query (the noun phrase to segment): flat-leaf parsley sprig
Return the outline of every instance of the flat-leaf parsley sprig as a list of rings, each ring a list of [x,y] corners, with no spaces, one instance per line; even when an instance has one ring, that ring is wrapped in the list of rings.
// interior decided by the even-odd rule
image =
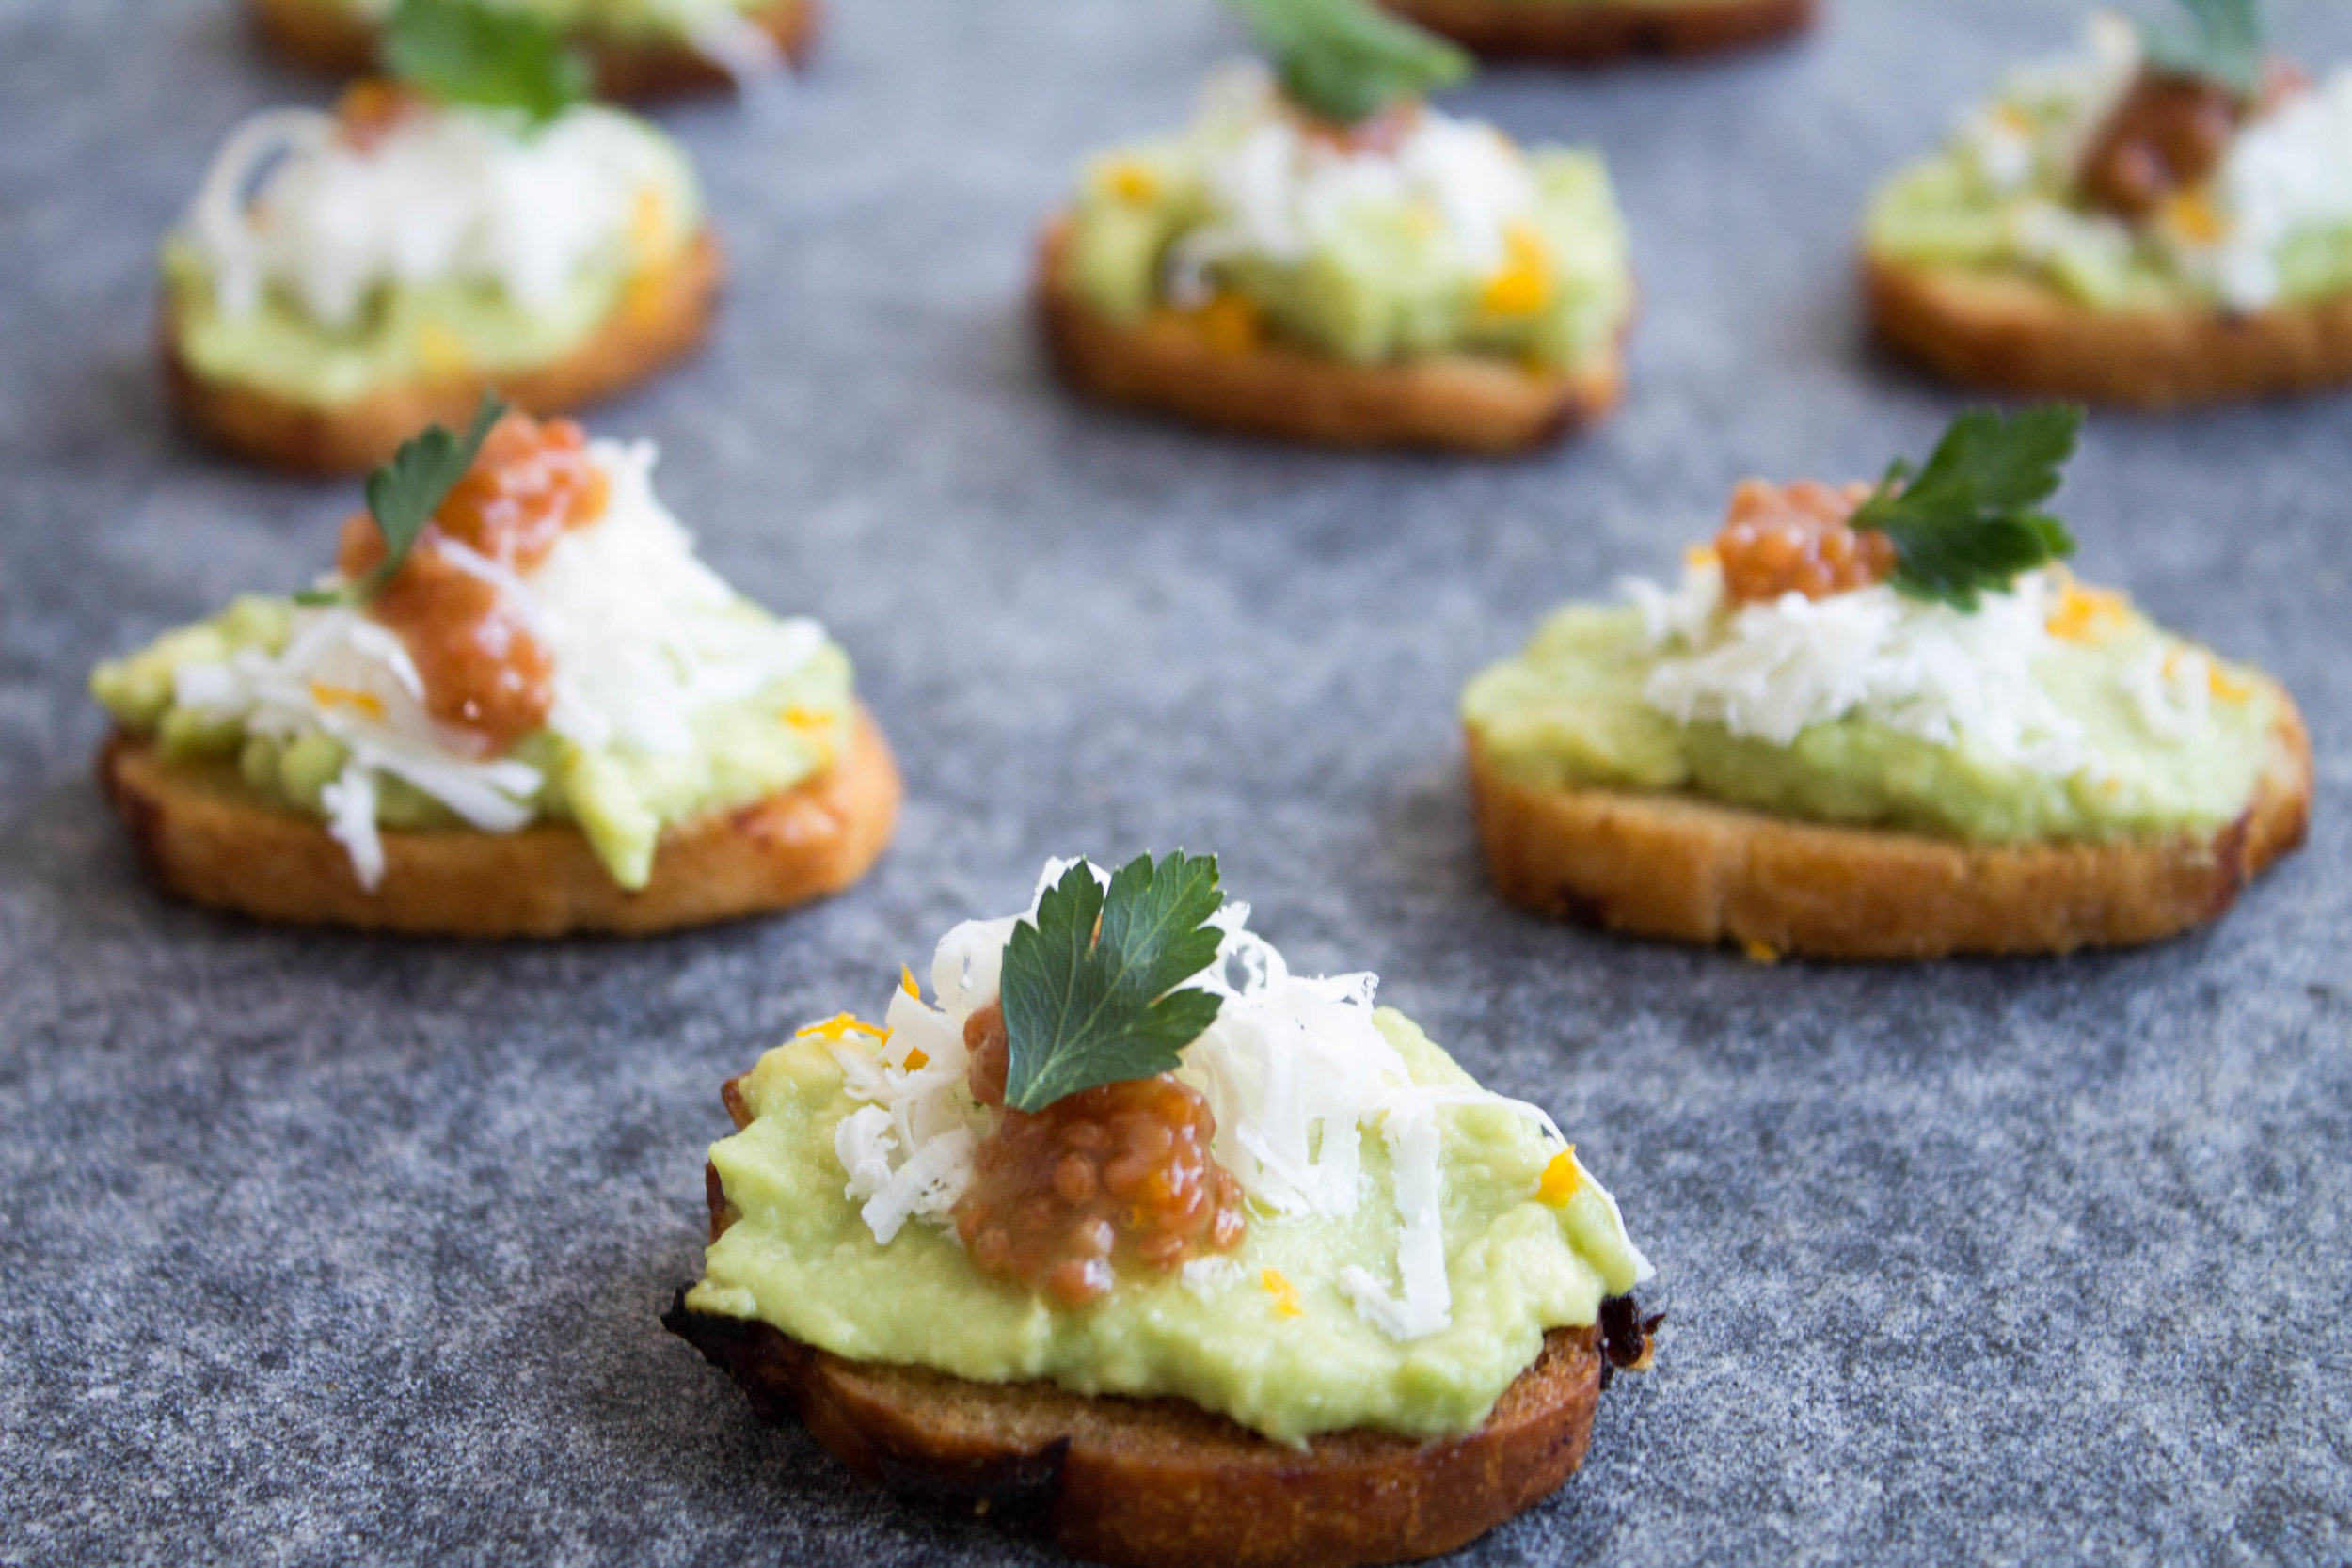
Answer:
[[[2187,25],[2146,24],[2141,28],[2144,54],[2150,67],[2161,75],[2211,82],[2232,90],[2246,101],[2260,93],[2265,38],[2259,0],[2181,0],[2188,18]]]
[[[1151,1077],[1177,1067],[1182,1050],[1216,1022],[1222,1000],[1211,991],[1177,988],[1216,962],[1222,933],[1205,924],[1223,905],[1216,858],[1174,852],[1155,863],[1148,853],[1118,869],[1105,892],[1089,863],[1079,860],[1041,897],[1035,918],[1017,923],[1005,950],[1000,990],[1009,1046],[1004,1103],[1010,1109],[1034,1113],[1067,1096],[1106,1084]]]
[[[386,24],[383,46],[385,66],[396,76],[438,102],[519,111],[534,124],[547,122],[587,97],[593,85],[591,69],[553,22],[536,14],[474,0],[401,0]]]
[[[1413,24],[1375,9],[1364,0],[1232,0],[1274,62],[1283,88],[1293,102],[1333,126],[1353,126],[1399,102],[1464,80],[1473,69],[1470,56],[1459,48]]]
[[[437,422],[400,445],[391,460],[372,471],[363,488],[368,510],[387,546],[384,559],[359,580],[334,588],[305,591],[294,595],[296,603],[314,605],[370,602],[382,593],[401,569],[421,534],[453,488],[472,466],[489,431],[508,410],[495,392],[485,391],[467,431],[459,436]]]
[[[1849,519],[1852,530],[1879,530],[1895,546],[1898,564],[1889,583],[1907,596],[1974,610],[1980,592],[2005,590],[2020,573],[2072,556],[2076,544],[2060,519],[2037,508],[2059,487],[2062,466],[2074,451],[2084,410],[2072,404],[2043,404],[2007,418],[1990,408],[1965,411],[1950,426],[1923,468],[1897,459],[1876,490]]]

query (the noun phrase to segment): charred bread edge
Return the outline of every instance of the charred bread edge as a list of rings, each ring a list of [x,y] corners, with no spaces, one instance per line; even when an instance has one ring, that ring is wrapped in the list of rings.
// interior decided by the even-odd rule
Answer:
[[[1624,323],[1617,341],[1598,363],[1568,374],[1540,374],[1499,360],[1458,354],[1399,365],[1355,366],[1273,342],[1238,354],[1214,348],[1187,325],[1155,318],[1133,325],[1113,322],[1095,310],[1068,280],[1069,218],[1049,224],[1040,245],[1036,298],[1047,342],[1061,372],[1075,387],[1109,402],[1153,408],[1212,425],[1255,434],[1334,444],[1422,447],[1490,454],[1526,451],[1596,420],[1613,409],[1622,395]]]
[[[466,831],[383,832],[387,873],[373,894],[359,886],[345,851],[318,820],[260,798],[241,781],[233,761],[166,762],[149,737],[115,732],[98,756],[99,782],[127,825],[149,875],[165,892],[277,923],[328,924],[458,937],[549,937],[580,930],[637,935],[784,908],[841,890],[858,879],[881,854],[895,826],[902,785],[887,745],[861,705],[850,743],[832,766],[795,787],[730,810],[712,812],[665,830],[646,888],[623,891],[572,824],[545,821],[504,835]]]
[[[1514,904],[1639,935],[1833,958],[1922,958],[1962,954],[2052,953],[2156,941],[2220,916],[2258,873],[2305,841],[2314,777],[2308,736],[2290,698],[2273,687],[2282,709],[2249,808],[2218,834],[2100,844],[1971,845],[1911,832],[1793,821],[1679,793],[1532,786],[1507,780],[1489,765],[1475,733],[1468,735],[1470,779],[1479,831],[1499,892]]]

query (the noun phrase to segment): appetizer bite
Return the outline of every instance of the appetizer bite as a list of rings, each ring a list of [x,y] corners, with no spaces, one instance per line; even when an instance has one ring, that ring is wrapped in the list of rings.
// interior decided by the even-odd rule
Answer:
[[[1480,53],[1499,56],[1534,56],[1579,63],[1605,62],[1637,55],[1692,55],[1744,47],[1789,37],[1810,26],[1818,10],[1817,0],[1382,0],[1388,8]]]
[[[1629,581],[1629,606],[1572,605],[1552,616],[1523,653],[1478,674],[1462,698],[1477,819],[1498,885],[1512,901],[1645,935],[1841,958],[2043,952],[2154,941],[2220,915],[2256,873],[2303,842],[2313,782],[2308,740],[2294,703],[2272,679],[2157,627],[2119,592],[2078,584],[2059,562],[2074,548],[2063,525],[2041,509],[2074,444],[2080,411],[2049,405],[2010,419],[1977,411],[1957,420],[1923,469],[1897,463],[1878,486],[1742,483],[1714,544],[1690,552],[1677,588]]]
[[[724,1088],[738,1133],[712,1147],[706,1179],[712,1233],[704,1274],[663,1320],[739,1382],[763,1418],[797,1414],[845,1464],[915,1496],[1039,1526],[1073,1555],[1125,1564],[1389,1562],[1448,1551],[1550,1493],[1580,1465],[1610,1367],[1645,1367],[1656,1319],[1637,1316],[1628,1291],[1652,1274],[1609,1197],[1541,1110],[1483,1091],[1407,1019],[1373,1004],[1374,975],[1304,979],[1222,898],[1215,859],[1174,854],[1105,873],[1084,861],[1049,862],[1027,915],[959,924],[937,946],[928,1004],[906,971],[879,1025],[845,1014],[803,1031]]]
[[[567,408],[639,382],[699,343],[716,302],[723,262],[685,152],[649,121],[580,101],[586,72],[552,34],[530,20],[460,0],[407,0],[395,19],[389,52],[397,78],[352,87],[333,114],[291,108],[259,114],[230,136],[163,252],[162,356],[174,399],[194,426],[240,454],[304,472],[364,471],[429,422],[461,424],[488,385],[534,414]]]
[[[2352,68],[2314,88],[2295,67],[2265,54],[2255,0],[2185,0],[2188,26],[2136,26],[2110,15],[2094,20],[2087,53],[2013,74],[1992,104],[1969,116],[1946,151],[1904,170],[1876,197],[1867,223],[1863,264],[1871,314],[1885,341],[1957,381],[2153,406],[2303,390],[2352,380]]]
[[[755,83],[805,60],[820,21],[819,0],[485,0],[504,13],[521,18],[580,48],[599,96],[633,100]],[[308,69],[334,74],[361,74],[375,67],[402,16],[421,0],[248,0],[250,13],[266,41],[283,56]]]
[[[486,400],[463,437],[434,426],[368,480],[367,509],[344,524],[335,571],[294,596],[253,596],[94,671],[90,689],[117,722],[98,772],[158,885],[183,897],[268,919],[470,936],[651,931],[777,909],[847,887],[876,860],[894,826],[900,784],[881,736],[853,695],[849,659],[813,619],[777,619],[735,593],[696,558],[691,536],[653,495],[651,444],[591,441],[569,420],[536,421]]]
[[[1449,117],[1420,100],[1425,89],[1462,78],[1470,63],[1456,49],[1354,0],[1239,0],[1278,68],[1234,65],[1212,79],[1196,122],[1183,133],[1119,148],[1087,164],[1073,208],[1050,225],[1041,246],[1038,290],[1047,336],[1069,380],[1092,394],[1251,432],[1325,442],[1431,446],[1488,452],[1523,449],[1603,414],[1620,396],[1623,340],[1635,302],[1624,228],[1602,161],[1592,151],[1518,148],[1495,128]]]

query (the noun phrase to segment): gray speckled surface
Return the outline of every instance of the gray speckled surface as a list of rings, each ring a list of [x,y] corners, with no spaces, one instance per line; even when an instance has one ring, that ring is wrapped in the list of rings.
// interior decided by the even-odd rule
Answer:
[[[849,0],[806,91],[755,118],[713,103],[668,114],[706,166],[739,277],[717,343],[691,368],[594,420],[663,442],[663,487],[720,567],[774,605],[821,611],[854,653],[913,785],[899,845],[866,886],[802,915],[662,941],[480,948],[276,932],[158,903],[87,780],[101,720],[80,691],[90,660],[321,558],[350,493],[240,472],[172,433],[150,365],[151,248],[220,136],[249,109],[325,89],[272,71],[218,0],[0,6],[0,1560],[1036,1562],[1050,1554],[888,1501],[793,1431],[756,1427],[735,1390],[653,1320],[698,1260],[702,1148],[723,1129],[716,1085],[796,1022],[874,1000],[954,917],[1014,907],[1048,851],[1210,847],[1298,965],[1364,967],[1492,1085],[1552,1108],[1659,1261],[1673,1323],[1655,1371],[1612,1391],[1584,1472],[1465,1561],[2342,1560],[2352,1552],[2352,1009],[2346,400],[2160,420],[2098,420],[2064,498],[2091,575],[2122,580],[2166,618],[2284,675],[2313,721],[2321,779],[2314,842],[2217,930],[2146,952],[2058,961],[1842,971],[1629,944],[1520,918],[1485,890],[1459,783],[1452,694],[1554,601],[1671,562],[1746,472],[1859,474],[1928,439],[1953,400],[1869,356],[1854,331],[1843,252],[1864,190],[2014,54],[2067,36],[2075,8],[2024,0],[1847,0],[1813,43],[1732,65],[1591,77],[1497,71],[1465,101],[1522,135],[1597,139],[1616,165],[1647,286],[1629,406],[1583,445],[1509,466],[1329,456],[1235,443],[1073,406],[1043,376],[1020,303],[1032,226],[1089,144],[1171,119],[1235,35],[1207,0]],[[2341,6],[2285,0],[2290,37],[2319,58],[2352,51]]]

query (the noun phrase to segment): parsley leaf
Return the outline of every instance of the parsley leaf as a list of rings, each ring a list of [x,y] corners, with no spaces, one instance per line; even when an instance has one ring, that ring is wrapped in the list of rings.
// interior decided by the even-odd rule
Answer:
[[[2215,82],[2249,100],[2260,92],[2265,42],[2260,0],[2181,0],[2189,19],[2187,25],[2145,24],[2141,29],[2145,56],[2150,67],[2162,75]]]
[[[1351,126],[1399,102],[1465,79],[1472,71],[1470,56],[1454,45],[1419,27],[1375,9],[1364,0],[1230,0],[1251,25],[1261,44],[1273,58],[1284,90],[1295,103],[1333,125]]]
[[[1106,895],[1088,863],[1078,862],[1041,898],[1035,919],[1016,925],[1005,951],[1000,988],[1009,1052],[1004,1103],[1013,1109],[1034,1113],[1069,1095],[1105,1084],[1149,1077],[1177,1067],[1182,1050],[1214,1022],[1222,1000],[1209,991],[1174,989],[1215,963],[1221,935],[1204,923],[1223,904],[1216,858],[1177,852],[1154,863],[1147,853],[1115,872]]]
[[[561,27],[540,15],[479,0],[401,0],[386,25],[383,42],[384,63],[393,74],[439,102],[519,110],[534,123],[544,123],[589,95],[593,78],[585,59],[568,45]]]
[[[508,409],[495,392],[485,390],[469,430],[460,437],[437,422],[400,445],[391,460],[372,471],[363,488],[368,508],[386,544],[386,557],[359,581],[340,588],[306,591],[294,595],[295,602],[307,605],[367,602],[379,594],[397,574],[422,531],[460,479],[471,467],[489,431]]]
[[[1966,411],[1953,422],[1923,469],[1897,459],[1876,491],[1850,519],[1854,530],[1878,529],[1894,544],[1899,562],[1891,585],[1909,596],[1974,610],[1980,591],[2005,589],[2019,573],[2073,554],[2075,543],[2059,518],[2036,509],[2060,484],[2060,469],[2074,449],[2084,413],[2078,405],[2044,404],[2006,420],[1995,410]]]

